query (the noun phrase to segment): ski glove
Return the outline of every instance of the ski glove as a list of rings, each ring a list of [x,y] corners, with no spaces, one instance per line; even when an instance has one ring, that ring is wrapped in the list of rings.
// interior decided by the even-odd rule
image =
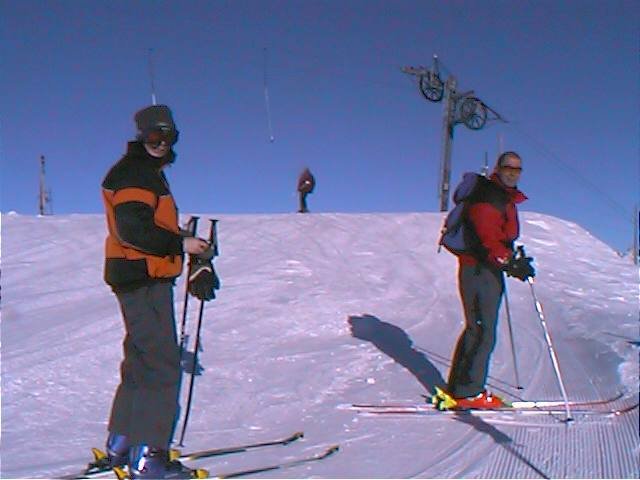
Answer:
[[[535,277],[535,270],[531,264],[534,258],[525,256],[521,256],[519,257],[510,259],[508,263],[505,265],[504,270],[508,276],[515,277],[522,281],[526,281],[530,277]]]
[[[215,290],[220,289],[220,281],[216,273],[211,260],[212,256],[207,255],[208,251],[200,255],[190,255],[189,282],[188,288],[190,294],[203,301],[208,301],[215,298]]]

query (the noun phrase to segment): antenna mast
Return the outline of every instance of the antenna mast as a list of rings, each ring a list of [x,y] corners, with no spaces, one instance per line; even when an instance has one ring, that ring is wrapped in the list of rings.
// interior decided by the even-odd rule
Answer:
[[[633,249],[633,260],[635,265],[639,265],[640,261],[640,208],[636,205],[634,212],[634,224]]]
[[[263,81],[264,89],[265,107],[266,105],[267,123],[269,136],[269,140],[272,144],[275,140],[271,120],[270,105],[269,98],[267,72],[268,61],[267,52],[266,46],[263,51],[264,57],[264,62],[263,66],[264,70]]]
[[[149,66],[150,83],[151,89],[151,93],[152,105],[156,105],[157,104],[156,99],[155,88],[154,77],[153,60],[152,58],[153,50],[151,47],[149,50],[148,62]]]
[[[51,199],[51,191],[46,189],[45,176],[45,159],[44,155],[40,155],[40,168],[39,191],[39,214],[42,215],[52,214]]]
[[[481,174],[486,177],[490,176],[489,175],[488,155],[488,154],[485,150],[484,160],[484,164],[482,168]]]

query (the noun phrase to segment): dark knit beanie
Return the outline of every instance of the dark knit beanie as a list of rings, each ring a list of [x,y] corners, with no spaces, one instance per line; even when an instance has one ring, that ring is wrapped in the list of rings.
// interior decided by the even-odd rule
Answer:
[[[140,110],[135,114],[134,118],[138,131],[139,135],[151,130],[164,127],[172,130],[177,131],[171,111],[167,105],[153,105]]]

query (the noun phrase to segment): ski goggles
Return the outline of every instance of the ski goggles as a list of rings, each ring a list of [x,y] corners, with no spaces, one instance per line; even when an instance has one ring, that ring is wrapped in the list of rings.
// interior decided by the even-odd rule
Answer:
[[[499,166],[503,171],[514,174],[521,174],[522,170],[522,167],[517,167],[506,165]]]
[[[172,147],[178,141],[179,131],[168,127],[159,127],[143,132],[142,138],[144,142],[151,145],[155,147],[159,146],[162,142]]]

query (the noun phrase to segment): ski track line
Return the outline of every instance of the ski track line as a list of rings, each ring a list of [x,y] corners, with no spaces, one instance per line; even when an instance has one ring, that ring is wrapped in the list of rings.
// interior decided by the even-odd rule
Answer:
[[[442,473],[429,474],[430,471],[437,472],[442,472],[442,468],[447,468],[446,467],[447,461],[466,445],[468,445],[470,440],[474,437],[474,432],[472,428],[470,428],[461,436],[457,437],[454,441],[446,443],[446,447],[432,458],[429,465],[421,467],[413,473],[409,474],[409,478],[435,478],[442,477]],[[446,421],[450,421],[450,419],[446,419]]]
[[[535,465],[549,476],[561,478],[584,477],[606,478],[613,477],[625,477],[637,475],[639,464],[634,465],[630,454],[633,435],[626,434],[622,435],[616,434],[616,428],[628,429],[634,418],[637,426],[637,411],[628,415],[592,422],[576,416],[574,423],[556,431],[554,435],[541,435],[530,427],[515,427],[514,436],[523,447],[519,450]],[[467,473],[484,478],[522,478],[524,474],[520,459],[507,450],[501,449],[488,456],[481,468],[470,468]],[[580,378],[573,377],[567,388],[570,392],[572,384],[589,385],[596,398],[603,398],[604,389],[592,381],[578,351],[574,350],[570,342],[560,342],[564,353],[560,366],[566,371],[577,372]],[[539,428],[545,428],[551,420],[541,421]],[[575,400],[581,400],[587,395],[585,391]],[[597,444],[598,448],[594,452],[591,447]],[[598,438],[599,442],[594,442],[594,437]],[[566,458],[571,458],[572,462],[567,462]],[[606,454],[602,450],[609,450]]]

